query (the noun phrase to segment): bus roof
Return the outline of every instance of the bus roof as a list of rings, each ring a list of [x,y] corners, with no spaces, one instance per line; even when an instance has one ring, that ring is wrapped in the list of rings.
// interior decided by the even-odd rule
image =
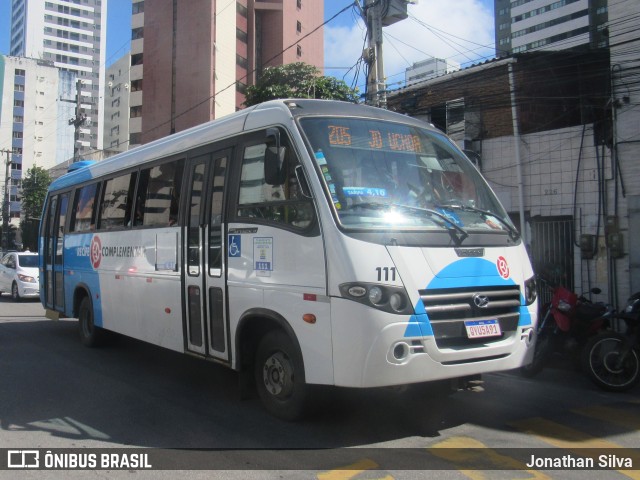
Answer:
[[[52,191],[61,190],[111,173],[140,165],[164,157],[178,154],[239,133],[256,129],[275,124],[289,124],[296,118],[306,116],[350,116],[374,118],[406,123],[425,128],[433,128],[417,119],[378,108],[341,101],[306,99],[285,99],[266,102],[165,137],[132,149],[86,167],[70,172],[55,180],[48,189]]]

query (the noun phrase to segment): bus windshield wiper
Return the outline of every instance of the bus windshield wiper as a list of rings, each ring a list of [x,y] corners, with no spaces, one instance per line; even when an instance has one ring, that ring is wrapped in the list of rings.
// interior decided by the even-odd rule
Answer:
[[[520,237],[519,232],[508,222],[502,218],[498,215],[488,210],[481,209],[474,207],[466,205],[460,204],[455,204],[440,204],[436,205],[437,207],[445,210],[448,209],[468,211],[478,213],[485,217],[489,216],[496,219],[500,224],[502,224],[507,231],[510,237],[513,241],[517,241]]]
[[[400,204],[395,204],[376,202],[364,202],[350,206],[349,209],[362,208],[380,210],[385,210],[389,211],[394,209],[430,217],[434,217],[438,219],[435,223],[446,228],[457,247],[470,235],[452,219],[445,215],[435,210],[424,208]]]

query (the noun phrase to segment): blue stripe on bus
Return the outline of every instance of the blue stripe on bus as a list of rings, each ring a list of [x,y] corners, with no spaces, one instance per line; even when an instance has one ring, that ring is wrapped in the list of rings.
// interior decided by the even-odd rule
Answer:
[[[459,260],[442,269],[436,277],[427,285],[426,289],[445,289],[472,287],[484,287],[505,285],[512,286],[517,284],[510,278],[506,279],[498,274],[496,264],[485,259],[475,258],[468,258]],[[422,301],[420,299],[414,307],[415,314],[410,317],[409,324],[405,331],[405,337],[422,337],[434,335],[428,316]],[[524,298],[521,291],[520,296],[519,326],[531,325],[531,316],[525,304]]]
[[[90,253],[91,245],[94,233],[83,234],[67,235],[65,241],[65,305],[66,315],[72,316],[73,311],[75,288],[79,285],[84,285],[88,289],[92,299],[94,314],[94,324],[99,327],[103,327],[103,321],[101,299],[102,299],[99,274],[92,266]]]

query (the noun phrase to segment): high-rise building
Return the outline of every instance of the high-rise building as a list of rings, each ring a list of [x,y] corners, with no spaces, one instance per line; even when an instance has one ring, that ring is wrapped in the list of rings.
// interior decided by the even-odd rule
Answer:
[[[27,57],[51,62],[63,72],[68,72],[82,81],[81,92],[81,113],[86,118],[78,133],[76,141],[79,154],[103,147],[103,130],[100,119],[104,107],[102,94],[104,85],[106,48],[106,24],[107,0],[12,0],[12,7],[10,52],[12,56]]]
[[[4,201],[5,187],[9,190],[9,221],[17,226],[20,220],[21,206],[21,189],[24,176],[29,169],[35,165],[46,169],[55,165],[58,155],[59,135],[64,133],[58,128],[60,117],[56,102],[64,92],[65,80],[51,62],[26,58],[0,55],[0,152],[0,193],[0,204]],[[69,142],[66,154],[73,154],[72,142]]]
[[[494,7],[496,52],[499,57],[535,50],[559,50],[579,47],[596,48],[607,46],[607,0],[495,0]]]
[[[131,56],[130,145],[145,143],[228,114],[243,107],[245,87],[253,84],[263,68],[295,62],[304,62],[322,69],[324,61],[322,27],[306,36],[323,23],[324,9],[323,2],[318,0],[191,0],[187,2],[176,0],[133,0]]]

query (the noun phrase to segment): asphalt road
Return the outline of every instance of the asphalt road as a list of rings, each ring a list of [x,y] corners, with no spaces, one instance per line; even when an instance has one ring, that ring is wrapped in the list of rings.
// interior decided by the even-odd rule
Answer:
[[[544,370],[536,379],[526,379],[511,371],[485,376],[482,391],[464,391],[445,397],[430,388],[323,391],[321,410],[305,422],[285,423],[265,413],[257,399],[239,400],[236,374],[224,367],[124,337],[107,348],[87,349],[77,339],[77,322],[71,320],[51,321],[44,318],[44,311],[37,302],[12,303],[5,294],[0,299],[0,448],[67,448],[72,449],[115,448],[190,449],[229,449],[213,462],[242,458],[234,471],[175,471],[103,470],[76,472],[34,471],[0,471],[0,478],[211,478],[417,479],[427,477],[423,470],[411,470],[428,456],[433,460],[431,478],[640,478],[640,470],[552,471],[541,469],[510,471],[517,459],[509,449],[543,454],[549,448],[571,451],[585,447],[599,449],[640,447],[640,389],[620,395],[599,391],[583,374],[565,368]],[[475,460],[463,454],[479,447],[494,471],[472,469]],[[335,460],[322,449],[335,449]],[[355,456],[351,447],[361,448]]]

